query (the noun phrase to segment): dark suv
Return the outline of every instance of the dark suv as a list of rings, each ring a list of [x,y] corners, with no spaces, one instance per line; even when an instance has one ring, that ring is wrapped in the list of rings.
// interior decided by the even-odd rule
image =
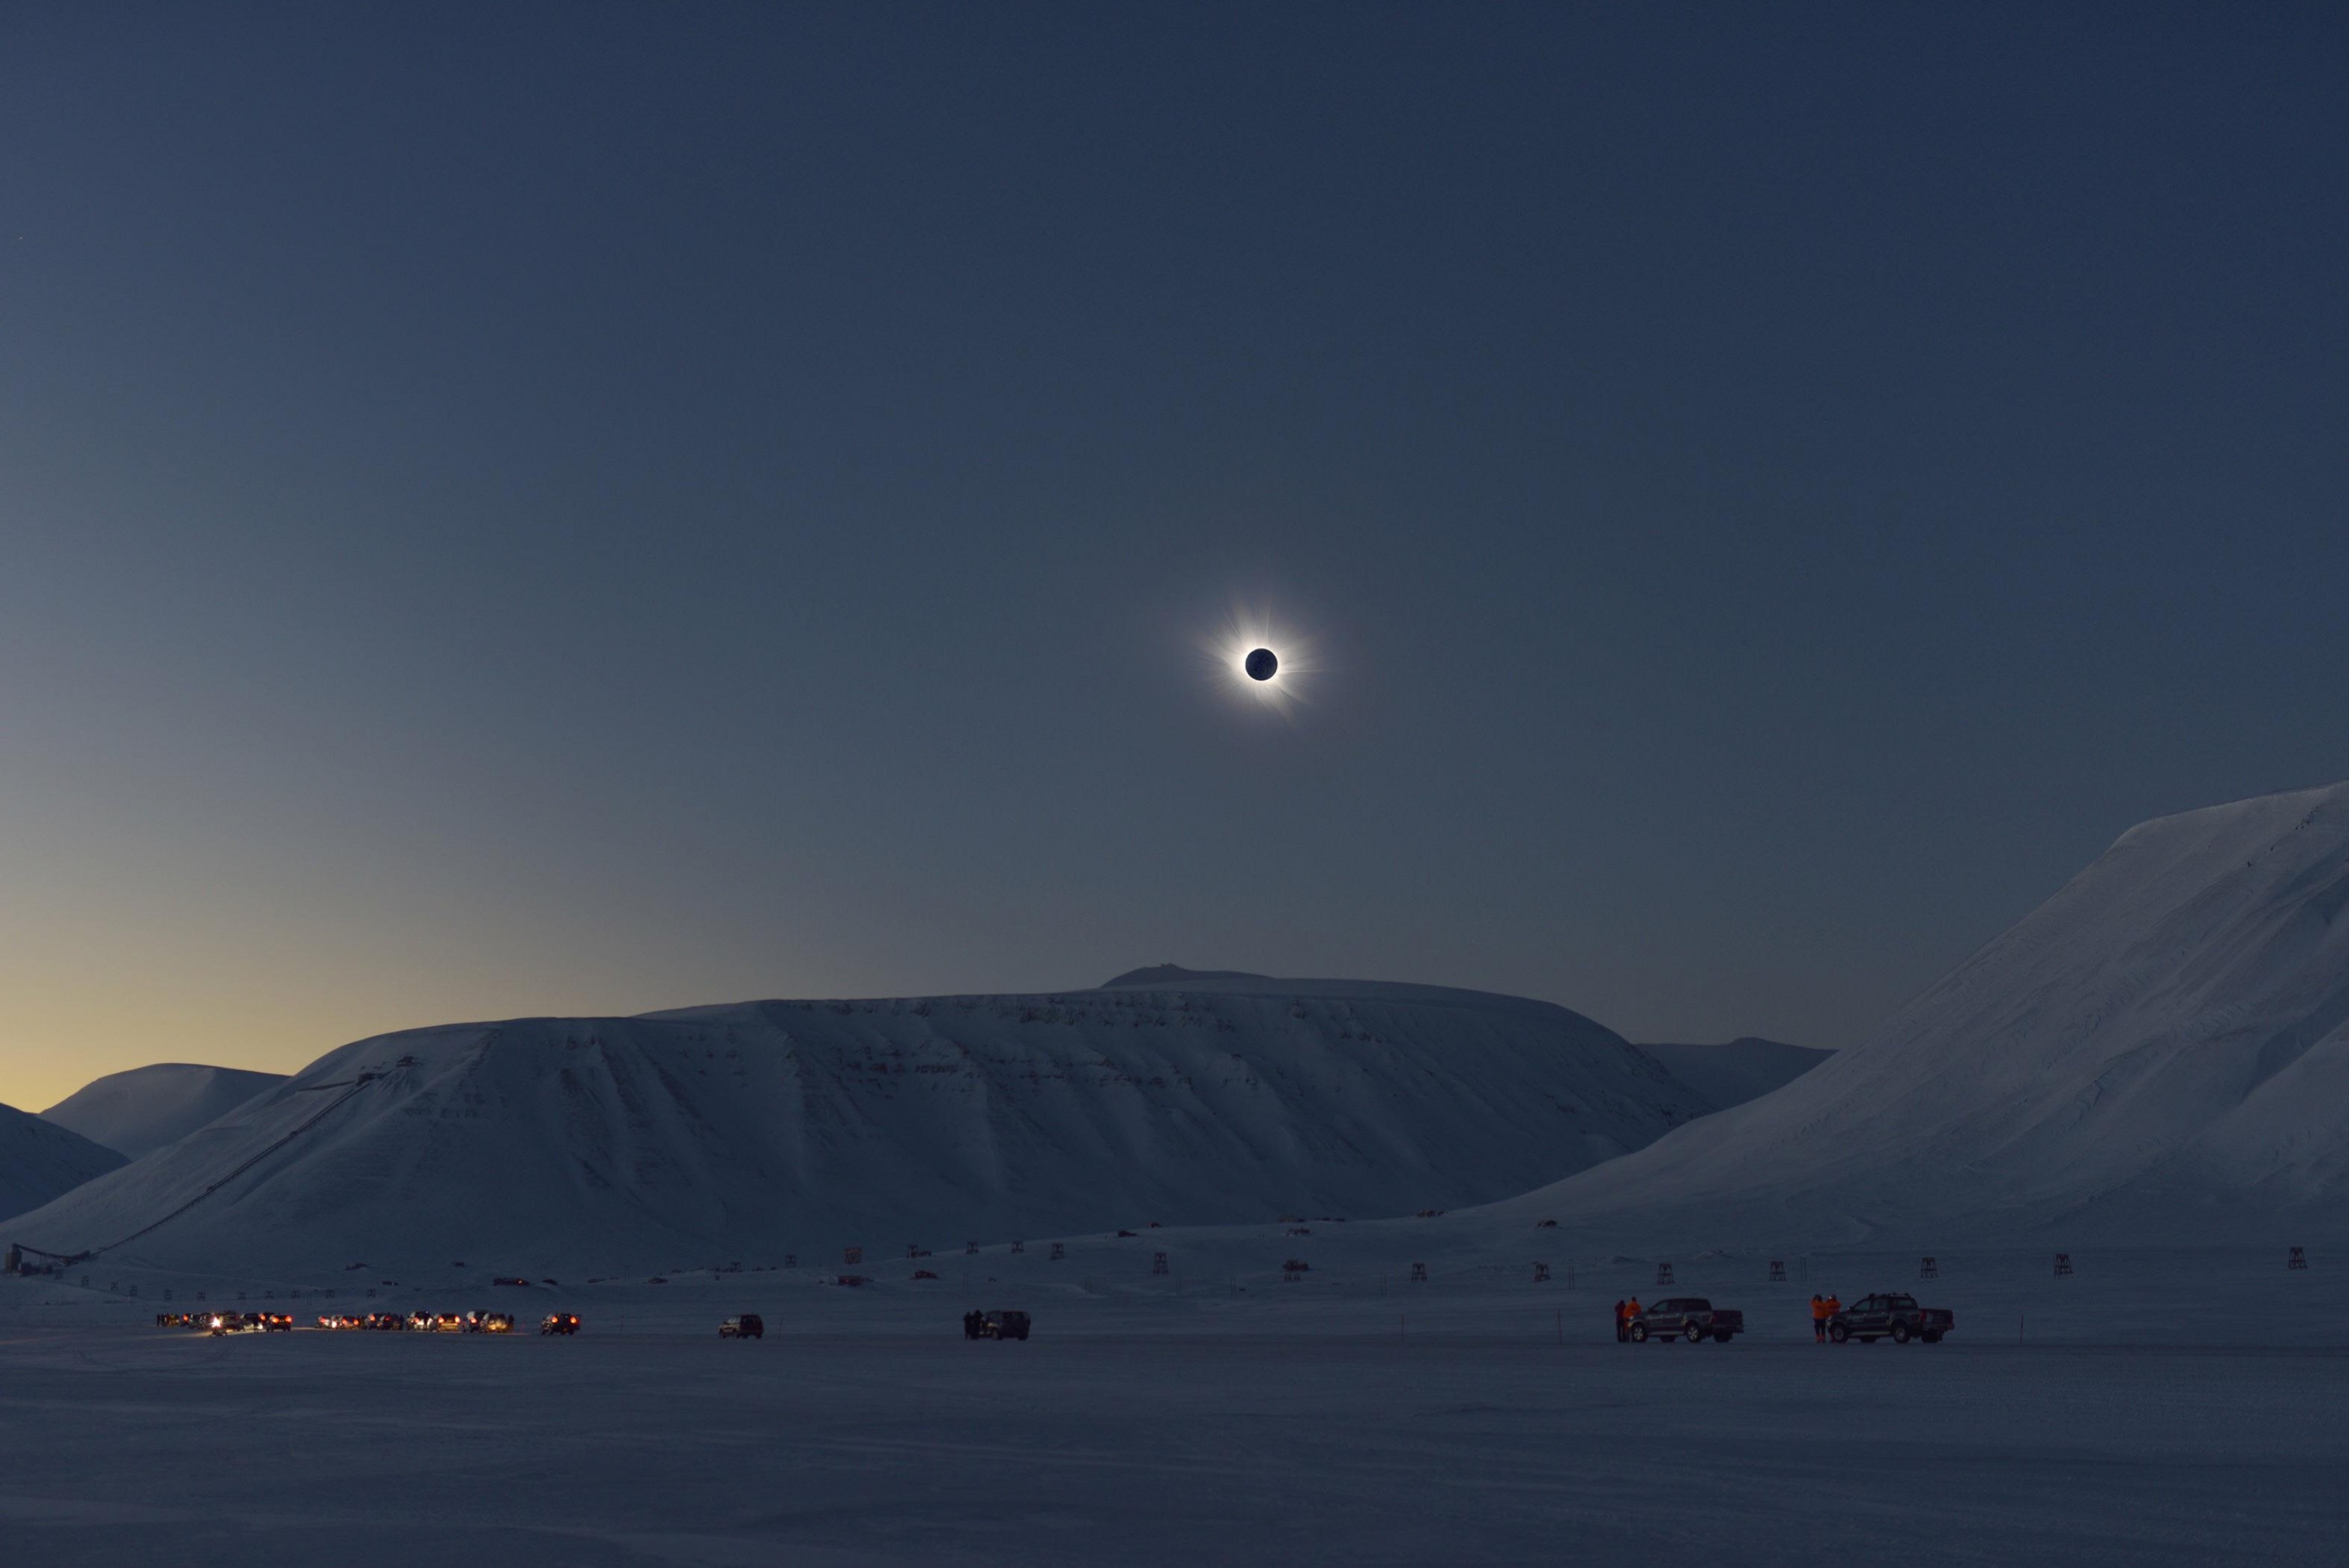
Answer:
[[[1904,1293],[1882,1293],[1868,1296],[1841,1310],[1827,1320],[1828,1338],[1840,1345],[1855,1338],[1865,1344],[1888,1336],[1897,1344],[1907,1344],[1913,1337],[1932,1345],[1953,1329],[1953,1314],[1946,1309],[1921,1308],[1913,1296]]]
[[[979,1337],[995,1339],[1026,1341],[1030,1335],[1030,1317],[1025,1311],[1003,1310],[985,1313],[981,1320]]]
[[[1652,1337],[1680,1337],[1693,1345],[1708,1338],[1725,1344],[1744,1328],[1742,1310],[1713,1307],[1705,1298],[1671,1298],[1650,1304],[1630,1321],[1627,1336],[1634,1343],[1645,1343]]]
[[[719,1337],[725,1338],[763,1339],[763,1319],[759,1314],[744,1314],[723,1321],[719,1329]]]

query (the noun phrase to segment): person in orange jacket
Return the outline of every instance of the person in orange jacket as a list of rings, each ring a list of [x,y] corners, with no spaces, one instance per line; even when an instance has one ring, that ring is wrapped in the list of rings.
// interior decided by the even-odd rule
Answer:
[[[1625,1303],[1623,1321],[1625,1337],[1629,1339],[1629,1331],[1631,1322],[1639,1316],[1642,1310],[1640,1301],[1634,1294]]]
[[[1826,1322],[1833,1310],[1826,1300],[1815,1293],[1811,1299],[1811,1314],[1814,1323],[1815,1343],[1825,1344]]]

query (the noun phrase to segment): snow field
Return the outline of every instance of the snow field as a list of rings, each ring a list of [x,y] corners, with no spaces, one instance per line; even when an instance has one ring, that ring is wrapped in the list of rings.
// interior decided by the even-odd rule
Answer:
[[[840,1267],[684,1269],[617,1280],[535,1276],[528,1288],[493,1286],[494,1267],[374,1270],[321,1282],[195,1275],[93,1265],[58,1279],[0,1279],[0,1327],[135,1327],[160,1312],[223,1306],[290,1312],[303,1324],[336,1311],[504,1310],[531,1324],[550,1311],[577,1312],[596,1335],[696,1335],[736,1312],[761,1312],[772,1333],[896,1339],[930,1338],[970,1308],[1024,1307],[1037,1314],[1039,1334],[1057,1339],[1133,1335],[1412,1338],[1612,1344],[1611,1303],[1622,1297],[1703,1296],[1745,1312],[1749,1333],[1733,1346],[1672,1347],[1699,1356],[1757,1344],[1809,1343],[1808,1299],[1814,1292],[1850,1303],[1873,1291],[1905,1291],[1957,1314],[1951,1345],[2232,1347],[2249,1344],[2349,1348],[2349,1253],[2312,1252],[2308,1270],[2290,1271],[2282,1248],[2073,1252],[2074,1275],[2059,1279],[2045,1251],[1965,1252],[1937,1257],[1939,1279],[1920,1280],[1915,1253],[1822,1252],[1785,1257],[1787,1281],[1768,1282],[1766,1254],[1715,1254],[1671,1260],[1673,1284],[1656,1283],[1657,1258],[1580,1257],[1550,1248],[1551,1279],[1537,1284],[1526,1260],[1480,1250],[1430,1225],[1398,1247],[1392,1227],[1362,1226],[1341,1237],[1166,1232],[1172,1244],[1080,1237],[1054,1264],[1043,1242],[1015,1257],[1005,1250],[863,1264],[869,1285],[839,1287]],[[1840,1354],[1930,1355],[1950,1346],[1853,1346]],[[1278,1266],[1282,1253],[1307,1252],[1313,1269],[1291,1282]],[[1151,1252],[1169,1251],[1170,1274],[1149,1273]],[[1413,1253],[1428,1261],[1428,1281],[1410,1280]],[[910,1280],[915,1268],[932,1269],[937,1281]]]
[[[1258,1300],[1029,1294],[1038,1338],[1020,1345],[961,1341],[963,1297],[812,1289],[764,1294],[732,1277],[605,1290],[578,1340],[315,1334],[219,1339],[116,1326],[37,1326],[44,1281],[0,1291],[0,1532],[31,1562],[220,1564],[302,1561],[554,1564],[1650,1562],[2175,1564],[2337,1563],[2349,1522],[2349,1332],[2195,1343],[1997,1342],[1963,1329],[1985,1306],[1957,1293],[1961,1337],[1939,1346],[1819,1348],[1783,1332],[1723,1345],[1617,1346],[1603,1325],[1617,1283],[1560,1296],[1439,1284],[1392,1333],[1380,1297],[1334,1289]],[[2228,1324],[2236,1308],[2225,1259],[2110,1257],[2103,1309],[2138,1282],[2166,1279],[2179,1323]],[[2340,1324],[2343,1289],[2316,1269],[2291,1282],[2327,1324]],[[717,1314],[764,1309],[767,1341],[718,1341]],[[1563,1345],[1550,1331],[1548,1303],[1568,1298],[1588,1309]]]

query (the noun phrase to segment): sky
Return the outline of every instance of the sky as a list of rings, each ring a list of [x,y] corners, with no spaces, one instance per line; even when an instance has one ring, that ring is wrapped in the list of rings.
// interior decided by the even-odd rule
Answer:
[[[1152,962],[1468,985],[1558,1001],[1637,1039],[1851,1043],[2148,815],[2349,776],[2349,14],[2335,6],[88,5],[20,0],[0,20],[0,1096],[37,1110],[98,1074],[169,1059],[287,1071],[367,1033],[468,1018],[624,1012],[757,997],[1066,989]],[[1238,618],[1300,664],[1286,712],[1250,700],[1213,654]]]

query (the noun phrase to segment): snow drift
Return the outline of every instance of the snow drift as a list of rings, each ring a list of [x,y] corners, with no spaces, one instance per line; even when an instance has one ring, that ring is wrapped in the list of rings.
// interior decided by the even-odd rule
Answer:
[[[1905,1007],[1878,1032],[1769,1096],[1676,1132],[1638,1153],[1509,1205],[1656,1243],[1713,1244],[2044,1238],[2151,1244],[2341,1234],[2349,1184],[2349,784],[2189,812],[2135,827],[2055,896]]]
[[[346,1045],[206,1127],[11,1226],[7,1238],[64,1253],[110,1246],[119,1259],[171,1267],[317,1269],[419,1260],[539,1272],[837,1256],[846,1243],[893,1249],[1131,1226],[1271,1220],[1277,1214],[1388,1216],[1493,1200],[1638,1147],[1708,1106],[1648,1056],[1593,1022],[1550,1004],[1435,987],[1221,977],[1179,990],[1124,987],[1049,995],[744,1003],[626,1018],[538,1019],[416,1030]]]
[[[119,1154],[68,1129],[6,1106],[0,1106],[0,1217],[14,1215],[38,1206],[126,1163]]]
[[[189,1064],[160,1064],[102,1076],[41,1114],[41,1117],[135,1160],[207,1124],[284,1080],[285,1075]]]

